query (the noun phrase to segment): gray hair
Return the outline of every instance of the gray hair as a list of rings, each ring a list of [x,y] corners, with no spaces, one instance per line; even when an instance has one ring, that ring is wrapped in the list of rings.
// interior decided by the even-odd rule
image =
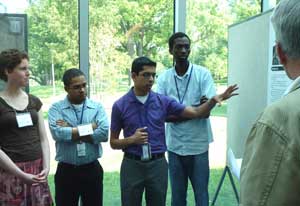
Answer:
[[[280,44],[283,50],[289,58],[294,59],[300,59],[300,0],[281,0],[274,10],[271,19],[275,33],[276,37],[276,41]]]

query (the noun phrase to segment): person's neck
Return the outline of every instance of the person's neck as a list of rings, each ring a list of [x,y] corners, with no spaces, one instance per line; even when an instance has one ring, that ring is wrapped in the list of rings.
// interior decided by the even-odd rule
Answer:
[[[133,89],[135,95],[138,96],[146,96],[148,93],[137,89],[135,86]]]
[[[4,89],[3,91],[3,95],[10,97],[17,97],[24,94],[24,92],[22,88],[13,86],[8,84],[7,84]]]
[[[85,99],[80,101],[78,100],[70,99],[69,96],[67,96],[68,100],[70,103],[75,105],[79,105],[84,103]]]
[[[177,75],[182,76],[186,73],[189,67],[189,62],[187,61],[177,61],[175,66],[175,70],[177,74]]]
[[[289,60],[285,66],[284,64],[284,66],[289,69],[287,69],[287,73],[289,74],[290,79],[294,80],[300,76],[300,60],[290,60],[290,62]]]

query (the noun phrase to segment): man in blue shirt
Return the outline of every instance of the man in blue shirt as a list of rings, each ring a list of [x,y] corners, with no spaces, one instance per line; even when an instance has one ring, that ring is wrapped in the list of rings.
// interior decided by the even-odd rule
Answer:
[[[63,76],[64,87],[67,94],[64,100],[59,101],[53,104],[50,109],[48,115],[49,125],[52,136],[56,143],[56,158],[58,165],[55,177],[55,198],[57,206],[78,206],[79,196],[84,206],[102,206],[103,198],[103,170],[97,159],[102,156],[102,151],[101,142],[106,142],[108,139],[108,122],[106,114],[102,105],[91,100],[86,97],[86,91],[87,83],[84,74],[78,69],[73,68],[66,71]]]
[[[209,144],[212,140],[212,132],[209,118],[198,118],[190,120],[182,121],[169,119],[172,121],[166,124],[166,137],[168,150],[169,166],[169,171],[172,191],[171,206],[187,206],[186,200],[187,194],[188,179],[190,179],[193,188],[195,199],[195,205],[200,206],[208,206],[209,201],[208,194],[209,166],[208,152]],[[177,32],[172,35],[169,39],[169,53],[174,56],[175,66],[166,70],[158,77],[157,84],[157,92],[164,95],[174,98],[178,102],[187,106],[196,106],[201,104],[200,98],[204,96],[211,99],[215,94],[215,89],[213,80],[210,72],[206,68],[190,63],[188,59],[190,52],[190,46],[191,42],[189,37],[185,33]]]
[[[203,118],[209,115],[209,111],[218,103],[229,98],[236,94],[232,93],[237,89],[236,85],[231,86],[223,93],[213,97],[200,106],[194,107],[186,107],[179,103],[174,99],[151,91],[156,74],[156,63],[145,57],[138,57],[132,62],[131,75],[135,86],[126,94],[114,103],[112,110],[110,144],[113,149],[122,149],[124,152],[124,157],[122,162],[120,175],[121,187],[121,197],[123,206],[140,206],[142,201],[143,191],[145,190],[146,205],[165,206],[166,196],[168,181],[168,166],[164,154],[166,150],[164,123],[167,117],[171,115],[187,118]],[[124,138],[120,139],[120,133],[123,128]]]

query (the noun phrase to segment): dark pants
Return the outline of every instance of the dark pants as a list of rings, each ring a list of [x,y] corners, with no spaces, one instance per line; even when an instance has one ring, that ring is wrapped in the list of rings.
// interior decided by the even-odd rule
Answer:
[[[79,197],[81,197],[81,201],[83,206],[103,206],[103,170],[101,166],[98,161],[94,162],[80,166],[76,166],[64,163],[59,163],[57,169],[55,176],[55,196],[56,206],[78,206]]]
[[[203,153],[203,154],[182,156],[172,152],[168,152],[169,162],[169,168],[171,187],[172,191],[172,195],[171,206],[187,206],[187,200],[186,202],[187,195],[188,179],[190,179],[193,188],[195,200],[195,206],[208,206],[209,204],[208,188],[209,174],[209,165],[208,152]]]
[[[124,157],[122,162],[121,169],[121,190],[122,206],[142,206],[142,196],[145,189],[145,197],[147,206],[165,206],[166,202],[166,197],[168,182],[168,166],[165,157],[145,162],[139,160],[135,160]]]

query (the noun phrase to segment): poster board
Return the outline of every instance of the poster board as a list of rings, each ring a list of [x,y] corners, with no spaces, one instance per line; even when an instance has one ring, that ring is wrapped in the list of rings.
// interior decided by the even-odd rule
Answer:
[[[272,10],[270,10],[240,23],[231,25],[228,30],[228,81],[229,85],[234,84],[238,84],[239,88],[239,96],[233,98],[228,101],[227,116],[227,148],[232,150],[236,158],[242,158],[244,151],[246,139],[255,121],[266,106],[277,100],[281,97],[288,86],[291,82],[286,75],[284,69],[277,61],[275,49],[275,35],[270,20]]]

